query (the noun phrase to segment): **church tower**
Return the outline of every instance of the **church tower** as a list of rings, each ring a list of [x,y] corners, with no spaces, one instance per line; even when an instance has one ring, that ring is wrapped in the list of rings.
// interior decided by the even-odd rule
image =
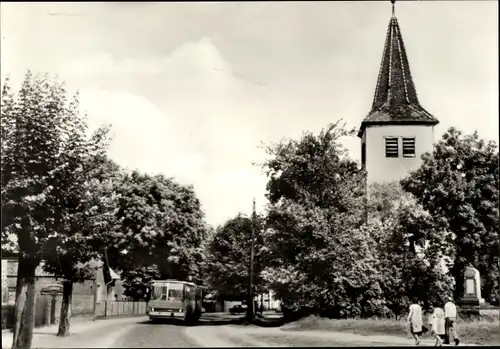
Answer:
[[[418,168],[421,163],[421,155],[426,152],[432,152],[434,140],[434,126],[440,122],[423,108],[419,103],[399,25],[394,10],[395,0],[391,0],[392,4],[392,15],[389,24],[371,111],[362,122],[357,136],[361,138],[362,150],[362,166],[367,172],[367,184],[389,182],[400,180],[410,172]]]

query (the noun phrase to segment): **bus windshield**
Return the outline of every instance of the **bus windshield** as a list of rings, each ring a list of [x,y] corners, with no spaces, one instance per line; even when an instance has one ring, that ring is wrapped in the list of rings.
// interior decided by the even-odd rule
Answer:
[[[183,283],[166,283],[153,285],[152,300],[169,301],[182,301],[183,297]]]

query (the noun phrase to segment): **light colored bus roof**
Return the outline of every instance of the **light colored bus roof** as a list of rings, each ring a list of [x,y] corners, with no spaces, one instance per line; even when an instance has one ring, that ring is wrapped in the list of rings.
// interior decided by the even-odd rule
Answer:
[[[153,280],[152,283],[179,283],[186,284],[194,286],[196,286],[196,284],[192,282],[188,281],[183,281],[171,279],[166,279],[168,280]]]

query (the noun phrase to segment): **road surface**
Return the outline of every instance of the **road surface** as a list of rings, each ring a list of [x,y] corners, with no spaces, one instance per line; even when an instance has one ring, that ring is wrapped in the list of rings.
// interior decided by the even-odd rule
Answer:
[[[157,348],[182,347],[220,347],[301,346],[311,347],[340,346],[413,346],[413,341],[409,339],[387,336],[365,336],[351,333],[333,332],[319,332],[315,331],[307,332],[283,331],[278,327],[260,327],[243,325],[244,320],[243,316],[220,314],[203,314],[200,323],[194,326],[185,326],[181,321],[171,321],[160,323],[151,322],[147,317],[113,318],[71,324],[71,337],[61,338],[56,337],[57,326],[35,329],[32,348]],[[12,343],[12,333],[2,330],[2,348],[10,348]],[[421,346],[433,345],[434,341],[430,338],[422,338]]]
[[[220,314],[204,314],[198,325],[190,327],[185,326],[180,320],[175,320],[160,322],[151,322],[147,316],[124,318],[109,318],[95,321],[79,322],[72,323],[70,329],[70,337],[60,338],[56,336],[57,326],[46,327],[34,329],[32,348],[80,348],[84,347],[93,348],[148,348],[189,347],[224,346],[233,345],[226,340],[222,340],[217,336],[208,335],[216,328],[221,329],[236,323],[242,323],[243,316],[237,316]],[[10,348],[12,344],[12,333],[8,331],[2,331],[2,348]]]

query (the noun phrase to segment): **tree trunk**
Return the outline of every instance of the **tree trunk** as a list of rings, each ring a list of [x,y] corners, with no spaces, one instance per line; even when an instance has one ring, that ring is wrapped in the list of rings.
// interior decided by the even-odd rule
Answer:
[[[61,308],[59,327],[57,335],[61,337],[65,337],[70,335],[70,321],[69,321],[71,314],[71,309],[73,286],[73,281],[65,280],[63,283],[63,296]]]
[[[12,349],[29,349],[31,345],[33,333],[35,305],[35,272],[38,265],[39,261],[19,256],[16,291],[15,314],[15,321],[13,337]]]

